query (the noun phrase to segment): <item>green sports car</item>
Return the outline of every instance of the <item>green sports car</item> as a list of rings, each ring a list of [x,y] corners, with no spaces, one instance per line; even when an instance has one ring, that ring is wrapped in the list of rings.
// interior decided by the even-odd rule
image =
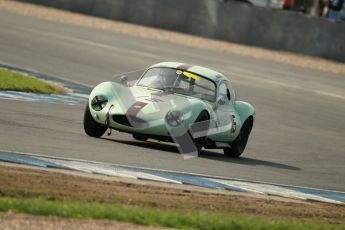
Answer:
[[[253,126],[255,111],[253,106],[248,103],[235,100],[235,94],[229,79],[220,73],[204,67],[174,62],[163,62],[151,66],[145,70],[124,74],[108,82],[104,82],[98,85],[92,90],[84,115],[84,128],[87,135],[94,137],[100,137],[109,129],[109,135],[112,129],[132,134],[135,140],[145,141],[150,138],[162,141],[175,142],[180,152],[187,158],[197,156],[199,150],[203,147],[207,149],[223,149],[226,156],[233,157],[238,157],[243,153]]]

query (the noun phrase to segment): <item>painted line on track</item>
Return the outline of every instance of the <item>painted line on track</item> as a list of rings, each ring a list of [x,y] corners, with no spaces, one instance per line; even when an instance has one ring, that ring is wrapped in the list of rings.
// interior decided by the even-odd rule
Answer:
[[[56,164],[54,162],[48,161],[42,159],[34,158],[30,156],[29,156],[20,155],[20,157],[16,154],[12,154],[14,153],[0,151],[0,161],[29,165],[41,167],[56,168],[65,168],[60,166],[62,165]]]
[[[247,79],[247,80],[259,82],[264,84],[268,84],[274,86],[288,88],[293,90],[297,90],[322,96],[335,99],[344,100],[345,100],[345,95],[340,92],[339,93],[329,92],[319,89],[307,88],[302,85],[298,84],[293,84],[286,82],[276,80],[272,79],[268,79],[265,74],[251,71],[252,70],[245,70],[240,68],[234,67],[229,67],[229,66],[225,68],[231,72],[233,76],[232,81],[237,81],[241,79]]]
[[[48,94],[30,93],[14,91],[0,90],[0,98],[3,99],[15,100],[30,101],[35,101],[49,103],[58,103],[74,105],[79,104],[83,104],[87,101],[89,93],[91,92],[91,87],[82,84],[69,81],[62,79],[58,77],[37,72],[37,71],[22,68],[6,64],[0,63],[0,68],[6,69],[26,74],[37,78],[46,81],[50,81],[58,83],[63,85],[67,88],[73,92],[65,94]]]
[[[221,189],[239,192],[247,192],[277,196],[295,199],[309,200],[339,204],[345,204],[345,192],[323,190],[317,189],[284,185],[276,185],[265,183],[261,183],[250,181],[245,181],[232,178],[222,179],[206,175],[200,176],[193,174],[186,174],[179,172],[172,172],[155,169],[150,169],[112,164],[106,163],[57,157],[44,156],[35,154],[23,153],[4,150],[0,150],[0,161],[43,167],[50,167],[74,170],[88,173],[92,173],[110,176],[133,178],[134,179],[148,180],[162,182],[182,184],[186,184],[214,189]]]
[[[162,172],[171,173],[181,175],[197,176],[211,179],[228,180],[258,184],[278,186],[283,187],[295,189],[297,190],[302,189],[312,190],[317,191],[324,194],[329,193],[339,194],[339,196],[345,197],[345,191],[338,191],[334,190],[324,189],[315,188],[284,184],[268,182],[261,181],[255,180],[250,180],[231,177],[218,176],[212,175],[193,173],[182,171],[178,171],[162,169],[158,169],[146,167],[142,167],[119,164],[110,163],[79,159],[73,158],[54,156],[50,156],[39,154],[31,153],[27,153],[16,151],[12,151],[0,149],[0,154],[2,151],[6,152],[28,156],[32,156],[40,158],[49,159],[66,160],[71,161],[75,161],[87,163],[102,164],[134,170],[140,171],[143,170],[147,172],[157,171]]]
[[[318,196],[324,197],[332,200],[336,200],[341,202],[345,204],[345,195],[344,193],[334,192],[330,193],[330,192],[320,190],[316,190],[309,188],[296,188],[295,190],[305,193],[312,194]]]
[[[112,167],[111,165],[99,164],[90,164],[83,162],[74,161],[58,160],[49,160],[53,162],[53,163],[61,165],[67,168],[71,168],[75,170],[89,173],[100,174],[110,176],[125,177],[134,179],[149,180],[164,182],[181,184],[181,182],[163,177],[158,176],[151,174],[134,170],[128,170],[123,168],[117,167]],[[36,158],[38,159],[45,160],[44,158]]]
[[[155,175],[171,179],[178,181],[180,181],[184,184],[194,185],[196,186],[209,188],[214,189],[222,189],[240,192],[247,192],[247,191],[238,186],[235,186],[229,185],[208,179],[208,178],[199,177],[197,176],[185,175],[156,171],[155,172],[151,172]]]
[[[49,74],[42,73],[35,70],[20,67],[8,64],[0,63],[0,68],[6,69],[19,72],[33,76],[39,79],[47,81],[51,81],[62,84],[67,88],[72,89],[74,93],[84,94],[88,94],[91,92],[92,86],[88,85],[82,83],[64,79],[61,77],[59,77]]]
[[[52,95],[44,94],[29,93],[13,91],[8,91],[0,90],[0,98],[3,99],[13,100],[28,101],[32,101],[48,103],[71,104],[69,105],[83,104],[87,102],[87,100],[85,97],[78,95],[69,94],[63,95],[58,95],[50,94]]]
[[[243,182],[211,179],[219,183],[222,183],[231,186],[237,186],[242,188],[242,189],[256,193],[264,194],[269,195],[273,195],[285,197],[290,198],[296,198],[304,200],[310,200],[321,201],[331,203],[337,199],[332,199],[326,198],[317,194],[309,192],[304,192],[289,188],[285,187],[270,185]]]
[[[163,60],[167,58],[157,55],[153,54],[149,52],[143,52],[135,50],[112,45],[109,45],[86,39],[85,38],[81,39],[76,37],[68,36],[60,34],[48,32],[44,32],[39,30],[31,29],[23,29],[26,31],[32,33],[41,35],[47,37],[58,39],[67,42],[71,42],[79,44],[84,44],[85,46],[89,46],[94,47],[99,49],[99,48],[107,50],[111,50],[118,53],[130,54],[136,56],[138,56],[144,58],[149,58],[159,60]]]

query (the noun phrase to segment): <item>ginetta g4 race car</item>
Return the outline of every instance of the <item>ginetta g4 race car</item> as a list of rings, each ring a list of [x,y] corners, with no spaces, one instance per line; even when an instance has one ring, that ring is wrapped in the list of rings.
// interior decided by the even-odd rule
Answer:
[[[251,104],[241,101],[235,101],[235,94],[229,79],[219,72],[203,67],[174,62],[164,62],[153,65],[145,70],[122,75],[110,81],[99,84],[92,90],[84,115],[84,129],[87,135],[94,137],[100,137],[108,130],[112,129],[132,134],[135,140],[145,141],[150,138],[162,141],[175,142],[180,152],[186,154],[197,154],[202,147],[209,149],[218,148],[223,149],[226,156],[233,157],[238,157],[243,153],[253,126],[255,111]],[[135,77],[134,81],[130,81],[130,75]]]

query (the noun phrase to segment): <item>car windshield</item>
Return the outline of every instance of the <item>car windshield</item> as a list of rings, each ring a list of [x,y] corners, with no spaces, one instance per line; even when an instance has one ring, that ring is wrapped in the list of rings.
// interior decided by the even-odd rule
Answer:
[[[136,84],[138,86],[143,86],[181,94],[191,96],[209,101],[214,103],[216,96],[216,84],[212,81],[199,75],[190,72],[172,68],[157,67],[148,69]]]

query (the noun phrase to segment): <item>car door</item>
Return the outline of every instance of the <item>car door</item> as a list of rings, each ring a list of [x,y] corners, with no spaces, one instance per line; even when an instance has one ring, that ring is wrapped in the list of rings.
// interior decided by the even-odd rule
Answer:
[[[232,141],[235,137],[236,129],[239,123],[239,117],[234,108],[235,96],[231,89],[229,81],[223,81],[219,83],[217,96],[218,100],[217,99],[218,103],[215,110],[216,116],[218,120],[217,122],[217,126],[218,133],[217,131],[216,137],[217,141],[222,141],[227,142]],[[219,98],[223,98],[220,101]]]

